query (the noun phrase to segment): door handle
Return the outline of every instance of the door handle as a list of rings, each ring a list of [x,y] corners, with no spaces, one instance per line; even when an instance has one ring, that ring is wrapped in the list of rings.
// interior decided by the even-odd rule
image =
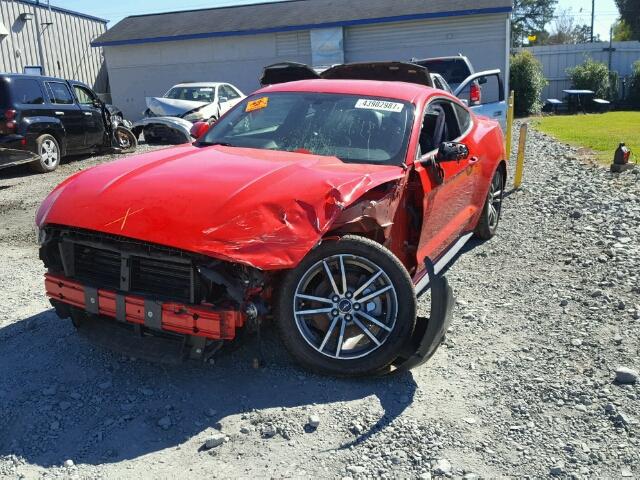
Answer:
[[[479,158],[475,156],[473,156],[469,158],[469,164],[471,165],[477,163],[479,160]]]
[[[503,113],[502,111],[498,111],[494,112],[493,116],[496,117],[500,117],[504,114]]]
[[[63,116],[64,114],[64,112],[60,111],[56,111],[54,112],[56,115]]]
[[[83,112],[85,116],[92,116],[92,113],[90,112]]]

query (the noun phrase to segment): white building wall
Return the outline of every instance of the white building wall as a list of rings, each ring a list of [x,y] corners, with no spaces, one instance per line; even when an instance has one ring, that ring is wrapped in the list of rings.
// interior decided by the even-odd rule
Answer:
[[[355,26],[345,28],[345,62],[385,60],[408,61],[412,58],[422,58],[455,55],[461,53],[469,58],[477,71],[499,68],[505,73],[508,65],[508,40],[506,24],[508,19],[508,14],[451,17],[442,19]]]
[[[121,108],[128,118],[138,119],[146,108],[145,97],[162,95],[173,85],[184,82],[219,81],[232,83],[247,94],[259,88],[259,79],[265,65],[282,61],[311,62],[311,49],[308,31],[203,39],[105,47],[106,57],[110,78],[113,103]]]
[[[23,73],[24,66],[39,66],[40,62],[36,29],[40,27],[41,32],[45,74],[81,81],[95,88],[100,93],[105,93],[107,86],[107,80],[101,48],[94,48],[89,44],[106,31],[106,24],[97,20],[49,9],[43,6],[38,7],[32,4],[18,1],[0,0],[0,21],[8,31],[8,35],[0,40],[0,72]],[[25,21],[20,17],[24,12],[33,15],[32,19]]]
[[[183,82],[208,81],[223,81],[232,83],[248,94],[259,87],[259,78],[265,65],[282,61],[291,61],[312,64],[312,49],[309,31],[292,32],[202,39],[104,47],[109,72],[113,102],[120,107],[129,118],[138,119],[146,108],[145,97],[163,95],[172,85]],[[441,19],[344,27],[344,57],[345,62],[397,60],[407,61],[414,57],[419,58],[463,54],[468,56],[477,70],[500,68],[504,72],[508,72],[508,54],[509,38],[507,14],[452,17]]]

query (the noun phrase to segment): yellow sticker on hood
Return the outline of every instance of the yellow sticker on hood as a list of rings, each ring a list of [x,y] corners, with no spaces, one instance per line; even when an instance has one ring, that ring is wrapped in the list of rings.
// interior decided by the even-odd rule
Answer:
[[[247,112],[251,112],[257,110],[266,108],[268,105],[269,98],[267,97],[263,97],[258,99],[251,101],[247,103],[245,111]]]

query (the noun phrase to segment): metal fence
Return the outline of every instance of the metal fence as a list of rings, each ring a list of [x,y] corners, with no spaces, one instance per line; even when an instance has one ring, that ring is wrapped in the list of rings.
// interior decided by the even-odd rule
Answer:
[[[562,91],[571,87],[571,82],[566,70],[582,63],[588,58],[610,65],[610,70],[617,72],[619,76],[618,92],[622,95],[628,84],[628,78],[631,74],[633,63],[640,60],[640,42],[636,41],[612,42],[611,50],[609,42],[599,42],[583,44],[557,45],[518,48],[516,51],[527,50],[542,62],[544,74],[549,83],[542,92],[542,99],[555,98],[562,99],[564,95]]]

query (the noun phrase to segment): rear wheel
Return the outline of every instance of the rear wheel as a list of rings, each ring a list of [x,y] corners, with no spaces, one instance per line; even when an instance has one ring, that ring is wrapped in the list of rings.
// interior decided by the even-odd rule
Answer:
[[[39,173],[47,173],[55,170],[60,163],[61,155],[59,144],[53,135],[43,134],[36,139],[36,151],[40,159],[30,163],[29,165],[32,170]]]
[[[410,340],[415,326],[416,300],[412,282],[406,269],[389,250],[368,239],[352,236],[348,236],[336,241],[325,242],[309,254],[298,266],[286,275],[276,305],[276,317],[282,340],[289,351],[304,367],[323,373],[344,376],[368,375],[384,371],[401,353]]]
[[[504,177],[500,167],[494,174],[480,219],[474,233],[478,237],[484,240],[488,240],[494,236],[497,230],[500,218],[503,198],[504,194]]]

